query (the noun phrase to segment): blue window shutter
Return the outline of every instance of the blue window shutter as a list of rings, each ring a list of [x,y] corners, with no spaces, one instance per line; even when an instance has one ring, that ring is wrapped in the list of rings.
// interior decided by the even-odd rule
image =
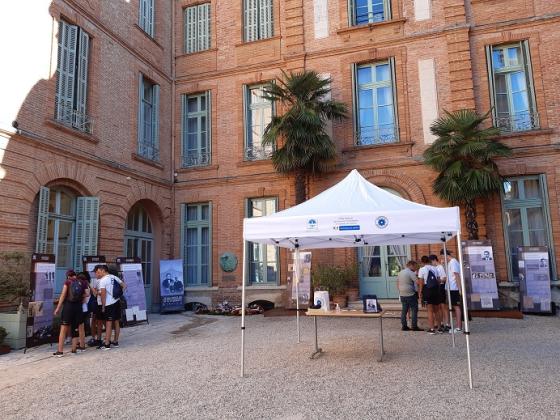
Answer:
[[[394,127],[394,141],[398,141],[400,136],[399,133],[400,132],[399,128],[398,109],[397,105],[398,101],[397,95],[396,76],[396,65],[394,57],[390,57],[389,60],[391,75],[393,109]]]
[[[87,119],[86,115],[87,107],[87,93],[88,71],[89,45],[89,36],[85,31],[81,30],[79,32],[79,47],[77,80],[76,107],[77,114],[75,120],[75,126],[82,131],[89,131],[89,127],[86,127]]]
[[[74,268],[80,270],[82,266],[82,257],[97,255],[98,237],[99,213],[99,199],[96,197],[78,197],[76,208],[76,228],[74,254]]]
[[[204,145],[206,153],[208,154],[207,164],[210,165],[212,160],[212,129],[211,131],[212,112],[211,91],[207,91],[206,94],[206,144]]]
[[[180,232],[180,247],[182,255],[183,263],[183,278],[184,284],[187,284],[187,240],[186,236],[187,216],[187,203],[181,203],[181,216],[180,220],[181,225]]]
[[[273,17],[272,10],[273,6],[272,4],[273,0],[259,0],[259,12],[260,16],[259,23],[259,34],[258,39],[264,39],[269,38],[273,36]]]
[[[160,85],[153,85],[153,97],[152,120],[153,124],[152,125],[153,132],[152,139],[153,142],[151,152],[151,158],[154,160],[159,160],[159,107],[160,99],[159,101],[160,93]]]
[[[141,147],[144,142],[144,109],[143,105],[144,85],[144,81],[142,73],[140,72],[138,82],[138,117],[137,126],[138,134],[137,132],[138,146],[138,154],[142,155],[143,148]]]
[[[192,53],[197,51],[197,6],[193,6],[185,9],[185,23],[184,27],[185,35],[185,53]]]
[[[492,61],[492,46],[488,45],[485,48],[486,52],[487,66],[489,86],[490,96],[490,103],[492,115],[493,122],[493,126],[497,128],[498,121],[497,116],[497,112],[495,106],[495,102],[496,102],[495,98],[494,83],[494,73]]]
[[[45,187],[40,187],[39,197],[38,214],[36,234],[36,242],[35,253],[46,253],[47,249],[48,221],[49,199],[50,192],[49,188]]]
[[[245,0],[244,5],[245,40],[246,42],[257,40],[258,38],[258,0]]]
[[[72,124],[72,120],[74,96],[75,74],[78,31],[78,27],[61,21],[59,25],[58,44],[57,71],[56,102],[56,119],[67,124]]]
[[[149,35],[153,37],[154,35],[154,0],[147,0],[147,26],[146,31]]]
[[[210,48],[210,4],[209,3],[198,6],[198,51],[202,51]]]

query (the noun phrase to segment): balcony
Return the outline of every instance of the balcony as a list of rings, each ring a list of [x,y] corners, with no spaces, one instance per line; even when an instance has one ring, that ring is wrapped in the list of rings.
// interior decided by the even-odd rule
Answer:
[[[250,161],[265,160],[269,159],[274,151],[274,147],[270,146],[256,145],[252,145],[250,146],[246,146],[244,153],[245,160]]]
[[[539,113],[526,111],[512,114],[502,114],[495,118],[494,124],[503,133],[510,133],[534,130],[540,128]]]
[[[357,146],[370,145],[379,145],[395,143],[398,141],[397,130],[395,124],[378,127],[363,127],[355,136],[355,143]]]
[[[139,143],[138,146],[138,155],[141,157],[149,160],[158,162],[160,158],[159,153],[159,148],[153,145],[141,143]]]
[[[187,154],[182,156],[182,167],[185,168],[207,166],[210,164],[211,156],[211,152],[204,152],[194,151],[192,152],[187,152]]]
[[[80,112],[76,110],[71,106],[66,105],[62,103],[56,103],[56,120],[60,123],[67,126],[86,133],[92,135],[93,133],[93,119],[88,115]]]

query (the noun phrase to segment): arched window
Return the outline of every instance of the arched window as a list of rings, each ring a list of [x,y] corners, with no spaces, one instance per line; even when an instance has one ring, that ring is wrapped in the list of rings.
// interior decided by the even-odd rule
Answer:
[[[149,216],[144,207],[140,204],[136,204],[129,212],[126,223],[125,236],[125,252],[127,257],[138,257],[142,260],[143,275],[146,288],[148,288],[152,283],[154,239],[152,224]],[[151,290],[147,291],[147,296],[151,294]]]

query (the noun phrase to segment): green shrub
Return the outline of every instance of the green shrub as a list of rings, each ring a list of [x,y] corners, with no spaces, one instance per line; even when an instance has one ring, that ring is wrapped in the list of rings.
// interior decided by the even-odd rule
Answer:
[[[19,303],[19,300],[30,297],[30,266],[31,262],[29,254],[22,252],[0,252],[0,301]]]
[[[317,289],[327,290],[332,295],[344,293],[347,289],[349,276],[347,268],[345,267],[330,265],[323,265],[319,264],[312,273],[312,279],[314,288]]]

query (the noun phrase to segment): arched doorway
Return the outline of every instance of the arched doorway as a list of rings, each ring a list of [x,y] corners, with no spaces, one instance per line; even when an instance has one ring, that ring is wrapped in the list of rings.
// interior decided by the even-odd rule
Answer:
[[[410,247],[406,245],[384,245],[380,246],[368,246],[360,248],[358,252],[360,273],[360,296],[373,294],[382,299],[396,299],[399,295],[397,285],[397,275],[405,266],[410,257]],[[382,188],[385,190],[400,197],[402,196],[395,190],[389,188]]]
[[[146,306],[150,311],[152,303],[152,289],[153,267],[154,241],[154,237],[152,223],[148,214],[143,205],[139,203],[134,205],[128,214],[125,229],[125,253],[127,257],[137,257],[141,259],[145,290],[146,302]]]

